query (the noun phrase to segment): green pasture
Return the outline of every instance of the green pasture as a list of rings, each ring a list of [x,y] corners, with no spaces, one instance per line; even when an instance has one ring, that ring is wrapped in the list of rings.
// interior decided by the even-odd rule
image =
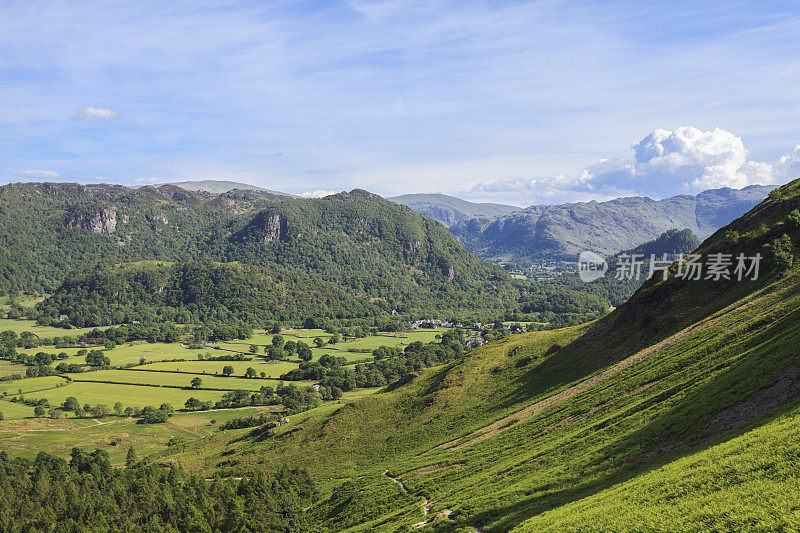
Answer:
[[[90,449],[102,448],[109,452],[112,464],[119,466],[124,464],[128,448],[133,445],[140,459],[154,453],[161,453],[170,449],[166,444],[175,437],[188,442],[209,436],[217,432],[220,425],[231,419],[250,415],[260,412],[269,412],[269,408],[257,407],[190,413],[176,413],[166,424],[138,425],[137,420],[113,416],[97,421],[89,419],[68,419],[56,420],[42,419],[8,420],[0,423],[0,450],[6,450],[10,455],[33,458],[42,449],[67,459],[73,446]],[[7,402],[0,401],[0,411],[5,412]]]
[[[2,318],[0,321],[0,331],[13,331],[18,334],[28,331],[42,337],[71,336],[75,336],[96,329],[105,329],[104,327],[96,328],[69,329],[57,328],[50,326],[37,326],[35,321],[22,319],[10,319]]]
[[[32,417],[34,414],[34,408],[20,403],[12,402],[5,400],[0,400],[0,413],[2,413],[6,421],[10,419],[16,419],[28,417]],[[3,426],[6,422],[0,422],[0,430]]]
[[[189,390],[152,386],[144,386],[90,382],[72,382],[64,386],[24,395],[30,399],[47,399],[52,406],[61,405],[66,397],[76,397],[80,403],[93,405],[102,404],[112,407],[118,401],[122,403],[124,407],[133,407],[158,406],[164,403],[169,403],[176,408],[182,408],[187,398],[194,397],[202,401],[218,401],[224,393],[219,391]]]
[[[0,360],[0,377],[10,376],[11,375],[18,374],[24,376],[26,371],[27,366],[21,365],[16,365],[8,361]]]
[[[0,382],[0,394],[5,392],[11,395],[16,395],[21,388],[23,394],[38,390],[49,389],[69,383],[66,379],[56,376],[45,376],[47,377],[25,378],[20,380]]]
[[[243,376],[246,370],[251,367],[259,373],[266,372],[268,378],[276,378],[285,373],[298,367],[297,363],[279,361],[275,362],[266,362],[259,359],[251,361],[209,361],[191,360],[176,362],[158,362],[136,367],[145,370],[162,370],[193,373],[202,375],[222,375],[224,366],[233,366],[235,376]]]
[[[235,389],[257,391],[263,386],[276,386],[278,381],[258,378],[254,379],[248,379],[240,377],[226,377],[210,375],[155,372],[136,370],[101,370],[71,375],[73,379],[82,382],[112,381],[117,383],[136,384],[146,384],[155,387],[165,386],[174,387],[189,387],[192,379],[199,376],[202,380],[202,387],[229,390]],[[194,391],[185,391],[184,396],[189,393]]]

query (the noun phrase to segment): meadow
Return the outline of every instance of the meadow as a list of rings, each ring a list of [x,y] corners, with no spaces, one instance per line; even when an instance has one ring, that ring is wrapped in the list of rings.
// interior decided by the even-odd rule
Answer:
[[[202,374],[188,374],[165,371],[155,371],[141,370],[137,368],[128,370],[103,370],[70,375],[75,382],[108,382],[138,385],[148,385],[154,387],[176,387],[189,388],[191,380],[198,377],[202,380],[201,389],[242,390],[257,391],[263,386],[270,386],[274,388],[279,384],[277,380],[257,378],[250,379],[239,376],[231,376],[227,377]]]
[[[31,356],[39,352],[65,354],[68,358],[55,361],[52,366],[60,363],[85,365],[85,354],[79,355],[80,351],[102,349],[112,368],[67,374],[62,377],[56,376],[25,378],[27,367],[0,360],[0,377],[15,374],[23,375],[22,379],[0,382],[0,394],[6,393],[3,412],[6,419],[32,417],[34,408],[9,401],[11,397],[21,395],[28,400],[47,400],[51,408],[60,406],[66,397],[76,397],[81,404],[114,406],[118,401],[125,407],[139,408],[167,403],[182,409],[188,398],[194,397],[202,401],[217,402],[226,391],[237,390],[258,391],[264,386],[277,388],[280,376],[298,367],[301,361],[295,356],[279,361],[264,360],[264,347],[271,345],[274,335],[263,330],[256,330],[250,339],[211,343],[200,348],[191,348],[181,342],[167,343],[132,342],[118,345],[109,350],[93,346],[60,348],[46,345],[30,349],[20,349],[19,353]],[[365,338],[344,340],[311,350],[315,360],[326,354],[345,358],[349,363],[370,360],[372,350],[382,346],[402,347],[414,341],[433,342],[446,328],[393,333],[383,333]],[[0,331],[34,332],[42,337],[74,335],[82,330],[43,329],[26,320],[2,319],[0,323]],[[294,329],[281,332],[285,340],[302,340],[312,346],[315,338],[329,339],[331,335],[321,330]],[[347,392],[343,399],[350,401],[369,395],[378,389],[364,389]],[[212,361],[209,357],[243,356],[249,359],[244,361]],[[192,378],[200,378],[202,383],[198,390],[191,388]],[[243,378],[248,368],[256,370],[256,378]],[[224,367],[233,367],[233,376],[223,376]],[[258,354],[249,353],[252,344],[259,347]],[[312,385],[310,381],[294,382],[298,386]],[[68,418],[73,413],[64,413]]]
[[[123,466],[129,446],[134,446],[139,458],[169,450],[170,441],[189,442],[205,438],[217,432],[220,425],[232,419],[259,413],[272,413],[272,409],[265,407],[247,407],[245,408],[189,413],[177,413],[164,424],[138,424],[136,419],[112,416],[100,421],[88,419],[63,419],[59,420],[43,419],[8,420],[0,425],[0,449],[7,450],[11,455],[32,458],[42,449],[67,459],[71,449],[76,446],[90,449],[101,448],[110,453],[112,465]],[[0,401],[0,411],[5,412],[7,403]]]

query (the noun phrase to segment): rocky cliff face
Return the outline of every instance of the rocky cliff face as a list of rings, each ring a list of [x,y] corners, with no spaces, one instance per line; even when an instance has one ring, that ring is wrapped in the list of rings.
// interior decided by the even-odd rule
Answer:
[[[276,214],[266,218],[264,227],[265,233],[264,237],[262,239],[262,243],[266,244],[285,240],[288,234],[288,221],[285,215]]]
[[[95,214],[87,213],[79,215],[68,223],[68,227],[78,227],[96,234],[103,234],[109,236],[113,235],[116,230],[117,224],[117,212],[116,208],[112,206],[101,210]]]

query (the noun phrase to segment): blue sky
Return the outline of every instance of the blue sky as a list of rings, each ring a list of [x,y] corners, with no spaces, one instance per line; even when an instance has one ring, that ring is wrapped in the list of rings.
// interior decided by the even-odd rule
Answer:
[[[384,195],[442,191],[473,199],[523,204],[606,198],[626,194],[671,195],[717,186],[786,181],[800,174],[800,91],[800,7],[790,2],[403,2],[399,1],[303,2],[45,2],[0,0],[0,182],[42,180],[139,184],[194,179],[231,179],[294,193],[365,188]]]

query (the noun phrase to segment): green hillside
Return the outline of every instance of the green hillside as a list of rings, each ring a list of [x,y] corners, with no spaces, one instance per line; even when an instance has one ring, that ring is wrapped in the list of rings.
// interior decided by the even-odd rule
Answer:
[[[219,195],[189,191],[168,184],[157,188],[148,186],[135,189],[113,185],[83,185],[64,183],[16,183],[0,187],[0,293],[53,292],[70,272],[83,270],[99,261],[120,262],[147,260],[182,261],[203,259],[220,260],[219,246],[214,242],[227,225],[247,214],[281,199],[263,191],[236,191]]]
[[[492,343],[445,367],[426,370],[405,385],[341,407],[329,406],[293,418],[292,423],[268,434],[245,430],[219,435],[173,456],[188,468],[230,476],[256,465],[269,470],[285,464],[307,468],[324,496],[307,511],[320,528],[332,531],[397,531],[422,522],[430,530],[448,531],[473,526],[485,531],[594,530],[634,529],[707,530],[790,530],[797,526],[795,483],[800,471],[792,443],[800,386],[796,349],[800,336],[800,282],[794,244],[800,237],[800,181],[777,190],[758,207],[706,241],[698,252],[763,253],[759,280],[691,281],[675,277],[648,281],[629,302],[591,325],[509,337]],[[752,502],[759,494],[760,503],[742,506],[739,497]],[[665,506],[663,498],[673,498],[675,506]]]
[[[93,268],[77,270],[63,282],[54,295],[37,306],[39,322],[55,323],[66,314],[71,324],[81,327],[150,320],[167,320],[181,322],[238,321],[258,325],[273,320],[301,322],[310,318],[341,320],[396,316],[397,320],[427,317],[488,320],[517,308],[525,287],[498,267],[471,256],[443,226],[406,208],[359,190],[318,199],[291,199],[269,205],[266,209],[232,218],[208,231],[197,254],[206,261],[165,265],[157,262],[141,262],[119,266],[106,259]]]

